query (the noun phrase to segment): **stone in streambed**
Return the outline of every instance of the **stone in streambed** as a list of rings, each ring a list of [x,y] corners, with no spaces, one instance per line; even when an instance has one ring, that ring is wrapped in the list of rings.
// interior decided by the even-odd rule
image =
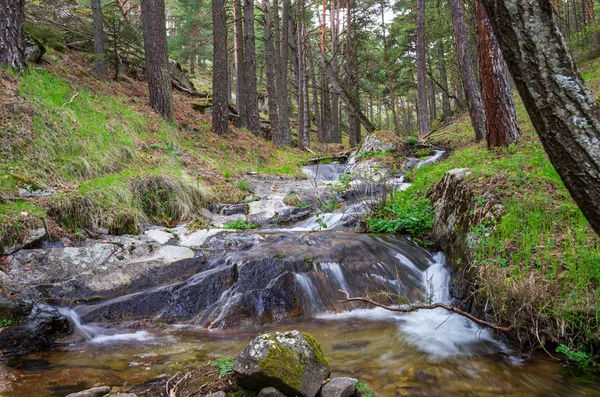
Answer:
[[[65,397],[103,397],[109,394],[111,390],[112,389],[108,386],[101,386],[103,387],[99,387],[93,388],[79,392],[69,394]]]
[[[285,394],[284,394],[275,388],[273,387],[267,387],[265,388],[264,388],[259,392],[258,397],[285,397]]]
[[[228,394],[223,391],[220,391],[206,395],[206,397],[226,397],[227,395]]]
[[[337,378],[333,379],[321,388],[321,397],[349,397],[353,395],[356,390],[356,386],[358,381],[356,379],[344,377],[345,378]]]
[[[323,381],[330,374],[329,365],[319,344],[308,334],[295,330],[293,331],[262,334],[251,341],[241,353],[236,356],[234,369],[237,375],[239,385],[252,390],[261,390],[266,387],[274,387],[288,396],[311,397],[316,396],[321,387]]]

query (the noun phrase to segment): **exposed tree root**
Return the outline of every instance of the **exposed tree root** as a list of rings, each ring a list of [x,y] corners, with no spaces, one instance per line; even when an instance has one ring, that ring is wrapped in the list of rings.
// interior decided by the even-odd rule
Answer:
[[[346,300],[340,300],[339,303],[345,303],[355,301],[365,302],[375,306],[383,308],[390,311],[407,313],[423,309],[429,309],[442,308],[449,311],[470,319],[478,324],[504,333],[511,332],[515,326],[505,327],[487,322],[476,317],[455,307],[440,303],[433,303],[429,305],[418,305],[407,307],[393,307],[378,303],[370,299],[362,297],[352,297],[345,291],[340,289],[339,291],[346,295]]]

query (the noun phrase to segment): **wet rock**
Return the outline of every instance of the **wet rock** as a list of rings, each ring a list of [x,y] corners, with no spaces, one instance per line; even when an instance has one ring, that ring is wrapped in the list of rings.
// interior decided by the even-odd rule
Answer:
[[[302,221],[306,219],[311,216],[312,210],[308,208],[294,207],[285,207],[277,213],[274,223],[281,225],[287,225]]]
[[[146,236],[160,244],[165,244],[169,242],[170,240],[174,238],[174,234],[158,229],[149,229],[151,230],[146,230],[144,233]]]
[[[172,79],[180,86],[187,90],[196,91],[192,83],[189,78],[187,71],[184,70],[180,63],[174,60],[169,59],[168,66],[168,70],[170,74]]]
[[[329,365],[319,345],[310,335],[296,331],[262,334],[251,341],[241,353],[236,356],[234,370],[237,375],[239,384],[252,390],[261,390],[266,387],[274,387],[288,396],[313,397],[318,393],[323,381],[329,374]]]
[[[377,138],[376,134],[371,134],[366,137],[361,146],[357,154],[358,158],[367,154],[386,152],[395,150],[395,146],[389,143],[385,143]]]
[[[21,324],[0,328],[0,358],[16,355],[20,355],[39,350],[53,346],[55,337],[68,334],[72,331],[71,323],[59,314],[57,310],[45,304],[36,304],[27,318],[22,320]]]
[[[321,388],[321,394],[320,392],[321,397],[349,397],[353,395],[356,390],[357,380],[352,378],[337,378],[333,379]]]
[[[67,397],[104,397],[108,395],[109,395],[111,388],[108,386],[104,386],[100,387],[97,387],[86,390],[80,392],[72,393],[66,396]]]
[[[47,230],[43,227],[32,230],[25,230],[26,235],[21,242],[10,247],[1,247],[4,251],[4,255],[10,255],[16,252],[21,249],[33,247],[40,244],[41,240],[47,236]]]
[[[258,397],[283,397],[286,395],[273,387],[265,387],[267,388],[263,388],[258,394]]]
[[[65,304],[73,300],[82,300],[101,297],[107,298],[121,294],[135,288],[141,288],[158,285],[167,280],[172,281],[193,275],[205,261],[205,257],[196,257],[193,251],[187,247],[169,246],[160,246],[154,242],[147,242],[129,237],[115,237],[110,242],[85,242],[83,247],[67,247],[48,249],[20,250],[10,258],[8,275],[10,279],[36,291],[41,298]]]
[[[206,241],[211,237],[223,232],[223,229],[212,229],[206,230],[204,229],[184,235],[180,237],[180,245],[194,249],[198,249],[204,246]]]
[[[388,169],[384,167],[382,161],[377,159],[372,158],[360,162],[352,166],[350,170],[351,174],[355,180],[370,182],[381,182],[388,177],[389,177],[390,173]]]
[[[219,210],[218,213],[222,215],[227,215],[225,216],[240,214],[247,215],[249,212],[249,205],[246,203],[240,203],[238,204],[231,204],[222,206]]]

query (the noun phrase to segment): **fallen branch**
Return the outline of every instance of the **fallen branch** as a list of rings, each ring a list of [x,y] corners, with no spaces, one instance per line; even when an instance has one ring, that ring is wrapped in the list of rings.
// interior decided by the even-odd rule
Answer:
[[[345,291],[340,289],[340,292],[346,295],[346,300],[338,301],[341,303],[345,303],[355,301],[365,302],[375,306],[383,308],[390,311],[407,313],[423,309],[427,309],[429,310],[437,308],[442,308],[467,318],[478,324],[495,330],[501,332],[511,332],[515,326],[505,327],[490,323],[475,317],[474,316],[455,307],[440,303],[435,303],[428,305],[418,305],[407,307],[393,307],[378,303],[370,299],[362,297],[357,297],[351,298],[349,294]]]
[[[76,92],[70,99],[70,100],[63,104],[62,107],[63,108],[67,105],[72,103],[74,100],[74,99],[78,97],[80,93],[78,92]]]

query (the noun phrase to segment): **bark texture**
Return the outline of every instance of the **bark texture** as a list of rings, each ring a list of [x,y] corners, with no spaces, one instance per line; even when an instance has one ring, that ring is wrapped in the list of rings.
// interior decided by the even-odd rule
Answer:
[[[596,232],[600,235],[600,119],[600,108],[591,93],[586,87],[560,32],[549,0],[482,0],[507,63],[533,124],[550,159],[573,198]]]
[[[281,64],[281,68],[279,74],[278,101],[279,109],[280,127],[283,145],[288,146],[291,144],[291,135],[289,119],[288,92],[288,87],[287,83],[288,75],[288,51],[290,7],[290,0],[283,0],[282,7],[281,22],[281,36],[279,44],[279,59]],[[279,25],[278,18],[276,18],[276,25]]]
[[[234,17],[235,21],[234,26],[234,41],[235,49],[236,71],[236,106],[239,116],[239,126],[243,127],[247,127],[246,86],[246,73],[244,51],[243,28],[243,15],[240,0],[234,0]]]
[[[173,103],[171,79],[168,69],[168,58],[166,28],[165,11],[164,0],[141,0],[141,8],[146,64],[146,75],[148,83],[150,96],[150,104],[161,116],[167,120],[173,120],[174,116],[173,111]]]
[[[7,66],[19,70],[23,69],[26,65],[24,53],[24,10],[25,0],[3,0],[0,6],[0,67]]]
[[[475,0],[475,5],[479,45],[479,62],[482,84],[482,94],[486,117],[487,141],[488,148],[505,147],[517,141],[520,135],[514,100],[511,89],[509,73],[496,38],[486,13],[479,0]]]
[[[213,93],[212,97],[213,101],[212,105],[212,126],[213,132],[220,134],[224,134],[228,132],[229,126],[229,112],[228,93],[229,79],[227,39],[226,17],[225,10],[225,0],[212,0],[213,41],[213,74],[212,83]]]
[[[94,41],[95,67],[96,73],[102,78],[106,78],[108,73],[106,64],[105,47],[103,20],[101,0],[91,0],[91,4],[93,20]]]
[[[479,84],[474,73],[472,56],[469,50],[468,41],[468,32],[461,0],[449,0],[451,16],[453,27],[460,73],[464,89],[472,125],[474,129],[476,139],[479,140],[486,138],[486,119]]]
[[[254,22],[254,2],[251,0],[244,0],[244,44],[245,66],[246,74],[245,78],[246,86],[246,102],[248,122],[248,128],[255,136],[262,136],[262,132],[258,108],[257,80],[256,73],[255,35]]]
[[[274,40],[271,23],[271,9],[269,0],[262,0],[264,23],[263,27],[264,31],[265,51],[267,62],[265,62],[267,78],[268,106],[269,121],[272,133],[272,139],[276,146],[280,148],[283,147],[283,140],[279,125],[279,111],[278,102],[279,98],[278,91],[278,71],[281,67],[275,52]]]
[[[426,80],[425,78],[426,72],[426,56],[424,24],[425,10],[425,0],[417,0],[416,27],[416,51],[417,83],[417,94],[418,120],[419,136],[424,136],[430,132],[430,123],[428,109],[428,100]]]

